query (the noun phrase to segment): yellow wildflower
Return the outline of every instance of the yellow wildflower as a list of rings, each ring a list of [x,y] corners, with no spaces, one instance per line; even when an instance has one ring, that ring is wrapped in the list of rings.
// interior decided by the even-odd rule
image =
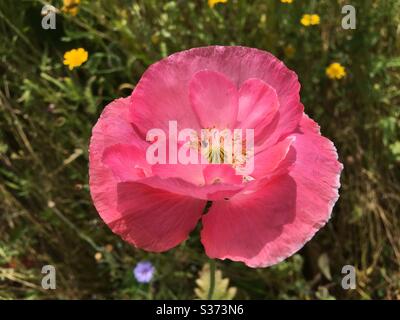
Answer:
[[[319,15],[315,14],[304,14],[301,19],[300,21],[302,25],[307,26],[313,25],[317,25],[320,23],[320,19]]]
[[[73,16],[77,15],[79,8],[80,0],[63,0],[63,4],[62,11]]]
[[[332,63],[326,68],[326,75],[331,79],[340,79],[346,76],[346,72],[345,68],[339,63],[336,62]]]
[[[212,8],[218,3],[226,3],[229,1],[227,0],[208,0],[208,4],[210,8]]]
[[[79,49],[73,49],[67,52],[65,52],[64,57],[64,62],[63,60],[64,65],[68,65],[70,70],[71,70],[76,67],[78,67],[88,60],[88,53],[85,49],[81,48],[77,48]]]
[[[311,25],[316,25],[320,24],[320,16],[316,14],[312,14],[311,17]]]
[[[287,3],[290,4],[294,1],[292,0],[279,0],[283,3]]]

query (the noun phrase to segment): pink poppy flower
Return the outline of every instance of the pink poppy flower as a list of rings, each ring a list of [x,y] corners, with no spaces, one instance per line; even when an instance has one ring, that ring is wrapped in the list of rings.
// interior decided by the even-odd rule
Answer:
[[[201,219],[201,240],[209,257],[243,262],[250,267],[265,267],[279,262],[298,251],[329,219],[334,205],[338,198],[339,180],[342,167],[332,142],[320,134],[319,126],[304,113],[299,94],[300,86],[297,75],[271,54],[253,48],[210,46],[176,53],[152,65],[144,74],[130,97],[115,100],[106,107],[93,130],[90,146],[90,192],[97,211],[111,230],[136,247],[155,252],[169,250],[185,240]],[[204,129],[254,129],[254,170],[248,174],[240,175],[231,164],[151,164],[146,157],[147,149],[154,143],[146,140],[148,134],[154,127],[169,133],[170,121],[176,121],[178,131],[187,128],[197,131]],[[203,214],[208,200],[213,202],[207,213]],[[172,147],[173,143],[167,134],[167,144]]]

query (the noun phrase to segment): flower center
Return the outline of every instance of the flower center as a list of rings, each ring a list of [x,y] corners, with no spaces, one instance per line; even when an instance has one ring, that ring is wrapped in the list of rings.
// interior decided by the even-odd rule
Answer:
[[[201,130],[201,137],[193,136],[190,142],[190,147],[194,149],[198,152],[211,164],[229,164],[236,168],[245,165],[246,162],[251,155],[252,150],[248,150],[246,140],[242,135],[242,131],[239,129],[234,130],[233,135],[230,129],[219,130],[215,128],[206,128]]]

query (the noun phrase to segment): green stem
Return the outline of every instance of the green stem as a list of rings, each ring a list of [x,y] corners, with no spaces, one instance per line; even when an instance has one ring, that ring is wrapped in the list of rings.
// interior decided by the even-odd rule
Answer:
[[[208,295],[208,300],[212,300],[213,298],[215,286],[215,273],[216,269],[215,264],[215,260],[210,260],[210,283]]]

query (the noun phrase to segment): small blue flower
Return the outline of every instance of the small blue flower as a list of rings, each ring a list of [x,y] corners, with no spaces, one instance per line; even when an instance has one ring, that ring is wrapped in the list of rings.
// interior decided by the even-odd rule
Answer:
[[[149,283],[153,277],[155,270],[155,269],[151,262],[147,261],[140,261],[136,266],[133,271],[133,273],[136,279],[139,283]]]

